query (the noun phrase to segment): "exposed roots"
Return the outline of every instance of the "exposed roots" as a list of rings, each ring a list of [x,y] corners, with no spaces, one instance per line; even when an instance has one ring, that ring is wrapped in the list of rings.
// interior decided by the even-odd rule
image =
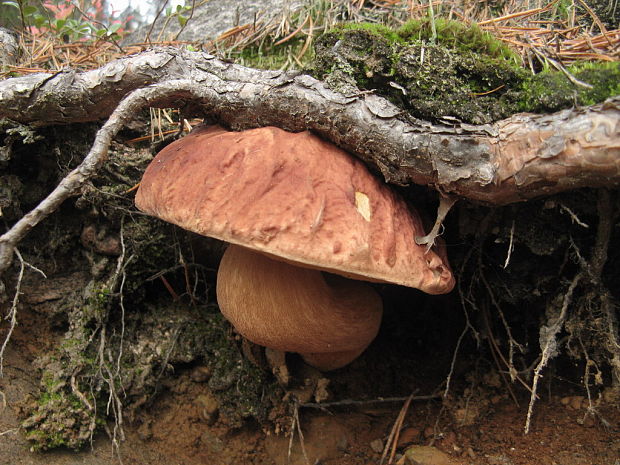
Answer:
[[[583,384],[589,400],[588,412],[595,414],[591,391],[591,383],[603,386],[602,371],[595,359],[591,356],[590,351],[606,350],[611,356],[605,357],[599,354],[597,358],[602,359],[610,365],[614,384],[620,380],[620,348],[618,332],[618,325],[615,313],[615,304],[609,291],[604,285],[603,272],[607,259],[613,225],[618,216],[618,212],[612,201],[612,195],[607,189],[599,189],[597,202],[598,226],[589,262],[585,258],[574,240],[570,238],[570,246],[580,270],[572,279],[563,297],[559,313],[553,304],[548,307],[547,312],[548,323],[540,327],[540,340],[541,354],[540,359],[534,371],[530,401],[524,430],[527,435],[530,430],[538,383],[550,359],[558,355],[561,349],[561,344],[558,340],[559,333],[564,329],[569,333],[566,342],[567,350],[576,358],[582,358],[585,362]],[[579,221],[575,214],[568,209],[571,218],[584,228],[585,223]],[[575,299],[575,292],[579,287],[583,294]],[[579,346],[578,350],[571,350],[573,343]]]
[[[547,325],[540,326],[540,344],[542,351],[540,360],[534,371],[534,376],[531,390],[531,394],[525,426],[524,428],[525,434],[529,434],[534,405],[537,397],[536,395],[538,386],[542,371],[546,366],[550,359],[558,355],[559,351],[557,335],[562,329],[566,320],[568,309],[572,301],[572,297],[576,287],[582,278],[582,274],[578,273],[573,279],[564,297],[559,315],[555,316],[548,315],[549,320]],[[548,313],[554,313],[555,307],[549,306]]]
[[[617,193],[600,188],[595,212],[588,211],[588,197],[572,199],[576,206],[554,201],[544,208],[557,208],[556,212],[566,217],[575,227],[566,231],[564,238],[564,261],[560,260],[562,248],[548,249],[537,228],[520,228],[515,218],[505,217],[502,231],[498,225],[497,210],[490,212],[478,225],[475,235],[477,239],[463,258],[459,272],[458,289],[464,313],[465,326],[458,338],[443,396],[447,399],[452,380],[457,354],[470,330],[478,347],[484,339],[488,343],[489,351],[509,395],[517,402],[517,392],[510,386],[516,382],[529,392],[529,403],[524,428],[526,434],[531,431],[535,404],[538,399],[540,383],[551,360],[562,353],[581,361],[583,366],[582,385],[589,402],[587,414],[597,416],[605,424],[597,409],[599,400],[592,387],[597,386],[599,394],[605,385],[620,386],[620,337],[618,333],[617,305],[608,287],[615,282],[605,272],[613,229],[620,215],[617,203]],[[523,268],[514,258],[516,247],[530,246],[541,256],[553,254],[559,262],[554,276],[552,267],[535,277],[537,289],[531,289],[531,281],[519,281]],[[514,328],[516,312],[526,311],[520,292],[539,292],[540,298],[530,294],[531,301],[544,305],[546,322],[537,328],[540,351],[536,357],[526,348],[535,342],[528,338],[527,320],[522,320],[521,327]],[[495,243],[505,241],[508,248],[503,270],[509,266],[516,271],[499,274],[498,249],[491,255],[488,238],[497,236]],[[582,231],[591,229],[580,215],[596,215],[598,222],[594,238]],[[497,268],[493,269],[490,257],[495,260]],[[561,287],[555,284],[559,280],[566,282]],[[510,306],[514,306],[514,311],[508,312]]]
[[[20,264],[19,272],[18,272],[14,295],[12,301],[11,306],[5,318],[5,319],[9,321],[9,329],[0,348],[0,377],[3,377],[4,355],[6,348],[17,325],[17,314],[22,282],[24,277],[25,268],[27,267],[41,274],[45,278],[46,276],[44,272],[25,261],[17,248],[15,248],[14,252],[18,259]],[[0,288],[0,293],[3,291]]]

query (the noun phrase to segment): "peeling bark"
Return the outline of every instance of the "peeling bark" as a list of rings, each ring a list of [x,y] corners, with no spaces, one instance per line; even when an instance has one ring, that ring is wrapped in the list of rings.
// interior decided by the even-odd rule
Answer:
[[[477,126],[463,124],[447,125],[433,124],[410,117],[381,97],[367,92],[344,96],[329,89],[320,81],[301,73],[256,70],[225,62],[205,53],[165,48],[159,48],[114,61],[97,70],[80,73],[69,71],[52,74],[40,74],[0,81],[0,116],[25,123],[52,124],[91,121],[108,117],[126,95],[137,89],[178,79],[190,80],[203,88],[202,97],[196,98],[181,90],[170,92],[147,104],[162,107],[181,107],[189,111],[199,111],[210,120],[216,120],[235,129],[272,125],[293,131],[311,129],[355,155],[382,173],[388,182],[404,185],[413,183],[431,186],[442,192],[492,204],[503,205],[580,187],[616,187],[620,182],[620,97],[615,97],[602,104],[545,115],[520,114],[491,125]]]

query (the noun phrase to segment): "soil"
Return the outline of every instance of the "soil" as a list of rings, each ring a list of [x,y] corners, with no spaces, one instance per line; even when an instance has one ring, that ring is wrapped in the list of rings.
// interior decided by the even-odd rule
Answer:
[[[53,345],[62,333],[41,315],[26,307],[20,314],[20,323],[8,348],[4,363],[4,377],[0,379],[3,406],[0,412],[0,465],[45,464],[51,465],[78,464],[104,465],[113,464],[244,464],[263,465],[305,464],[298,437],[294,437],[288,463],[290,435],[278,434],[249,421],[241,428],[230,429],[217,416],[217,407],[210,407],[209,390],[201,374],[205,368],[199,365],[181,367],[163,381],[161,394],[151,404],[141,408],[133,418],[126,418],[124,429],[126,436],[117,454],[108,436],[103,433],[95,435],[91,444],[79,452],[63,449],[47,452],[33,452],[19,429],[24,407],[30,397],[37,395],[39,379],[33,363],[42,352]],[[620,463],[620,410],[608,404],[600,405],[594,417],[587,414],[587,400],[582,396],[560,391],[551,386],[536,405],[532,431],[527,436],[523,434],[528,398],[520,393],[517,406],[494,376],[485,376],[482,390],[467,392],[469,400],[466,410],[438,399],[414,401],[408,411],[400,435],[399,455],[412,445],[429,445],[448,454],[453,464],[525,465],[616,465]],[[403,402],[360,402],[345,406],[331,406],[329,412],[308,408],[300,408],[300,421],[309,463],[344,465],[379,463],[382,449]],[[334,385],[334,392],[351,383],[350,393],[364,389],[359,379],[370,374],[362,372],[369,366],[359,364],[351,369],[325,375]],[[428,359],[417,367],[418,373],[431,373],[434,360]],[[390,342],[380,340],[369,349],[371,359]],[[447,463],[431,459],[430,463]]]

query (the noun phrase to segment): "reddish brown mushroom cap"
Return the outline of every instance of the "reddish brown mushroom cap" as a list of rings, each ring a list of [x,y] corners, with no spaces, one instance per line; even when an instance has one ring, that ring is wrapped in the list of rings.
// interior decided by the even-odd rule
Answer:
[[[167,147],[157,155],[144,174],[136,199],[137,206],[143,211],[202,235],[213,237],[249,248],[289,262],[364,280],[389,282],[417,288],[431,294],[447,293],[453,288],[454,280],[448,264],[434,251],[415,244],[414,237],[425,234],[416,212],[410,212],[403,200],[373,176],[363,164],[333,145],[308,132],[290,133],[271,126],[237,133],[229,132],[219,127],[202,127]]]

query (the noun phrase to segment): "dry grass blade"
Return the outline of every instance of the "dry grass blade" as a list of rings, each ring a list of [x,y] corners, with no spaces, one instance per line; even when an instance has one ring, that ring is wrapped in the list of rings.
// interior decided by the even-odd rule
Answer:
[[[286,42],[296,36],[302,29],[308,21],[308,20],[312,21],[310,15],[308,14],[302,24],[296,29],[291,33],[284,38],[274,43],[273,45],[276,46],[280,45]]]
[[[309,48],[312,42],[313,36],[313,26],[314,26],[313,22],[312,17],[309,16],[310,20],[309,29],[306,40],[303,47],[302,48],[298,54],[296,58],[297,61],[300,61],[301,59],[305,54]]]
[[[537,8],[523,11],[511,13],[497,18],[492,18],[478,22],[478,26],[486,26],[488,25],[515,19],[524,19],[548,11],[558,0],[552,2],[546,6],[541,8]]]

